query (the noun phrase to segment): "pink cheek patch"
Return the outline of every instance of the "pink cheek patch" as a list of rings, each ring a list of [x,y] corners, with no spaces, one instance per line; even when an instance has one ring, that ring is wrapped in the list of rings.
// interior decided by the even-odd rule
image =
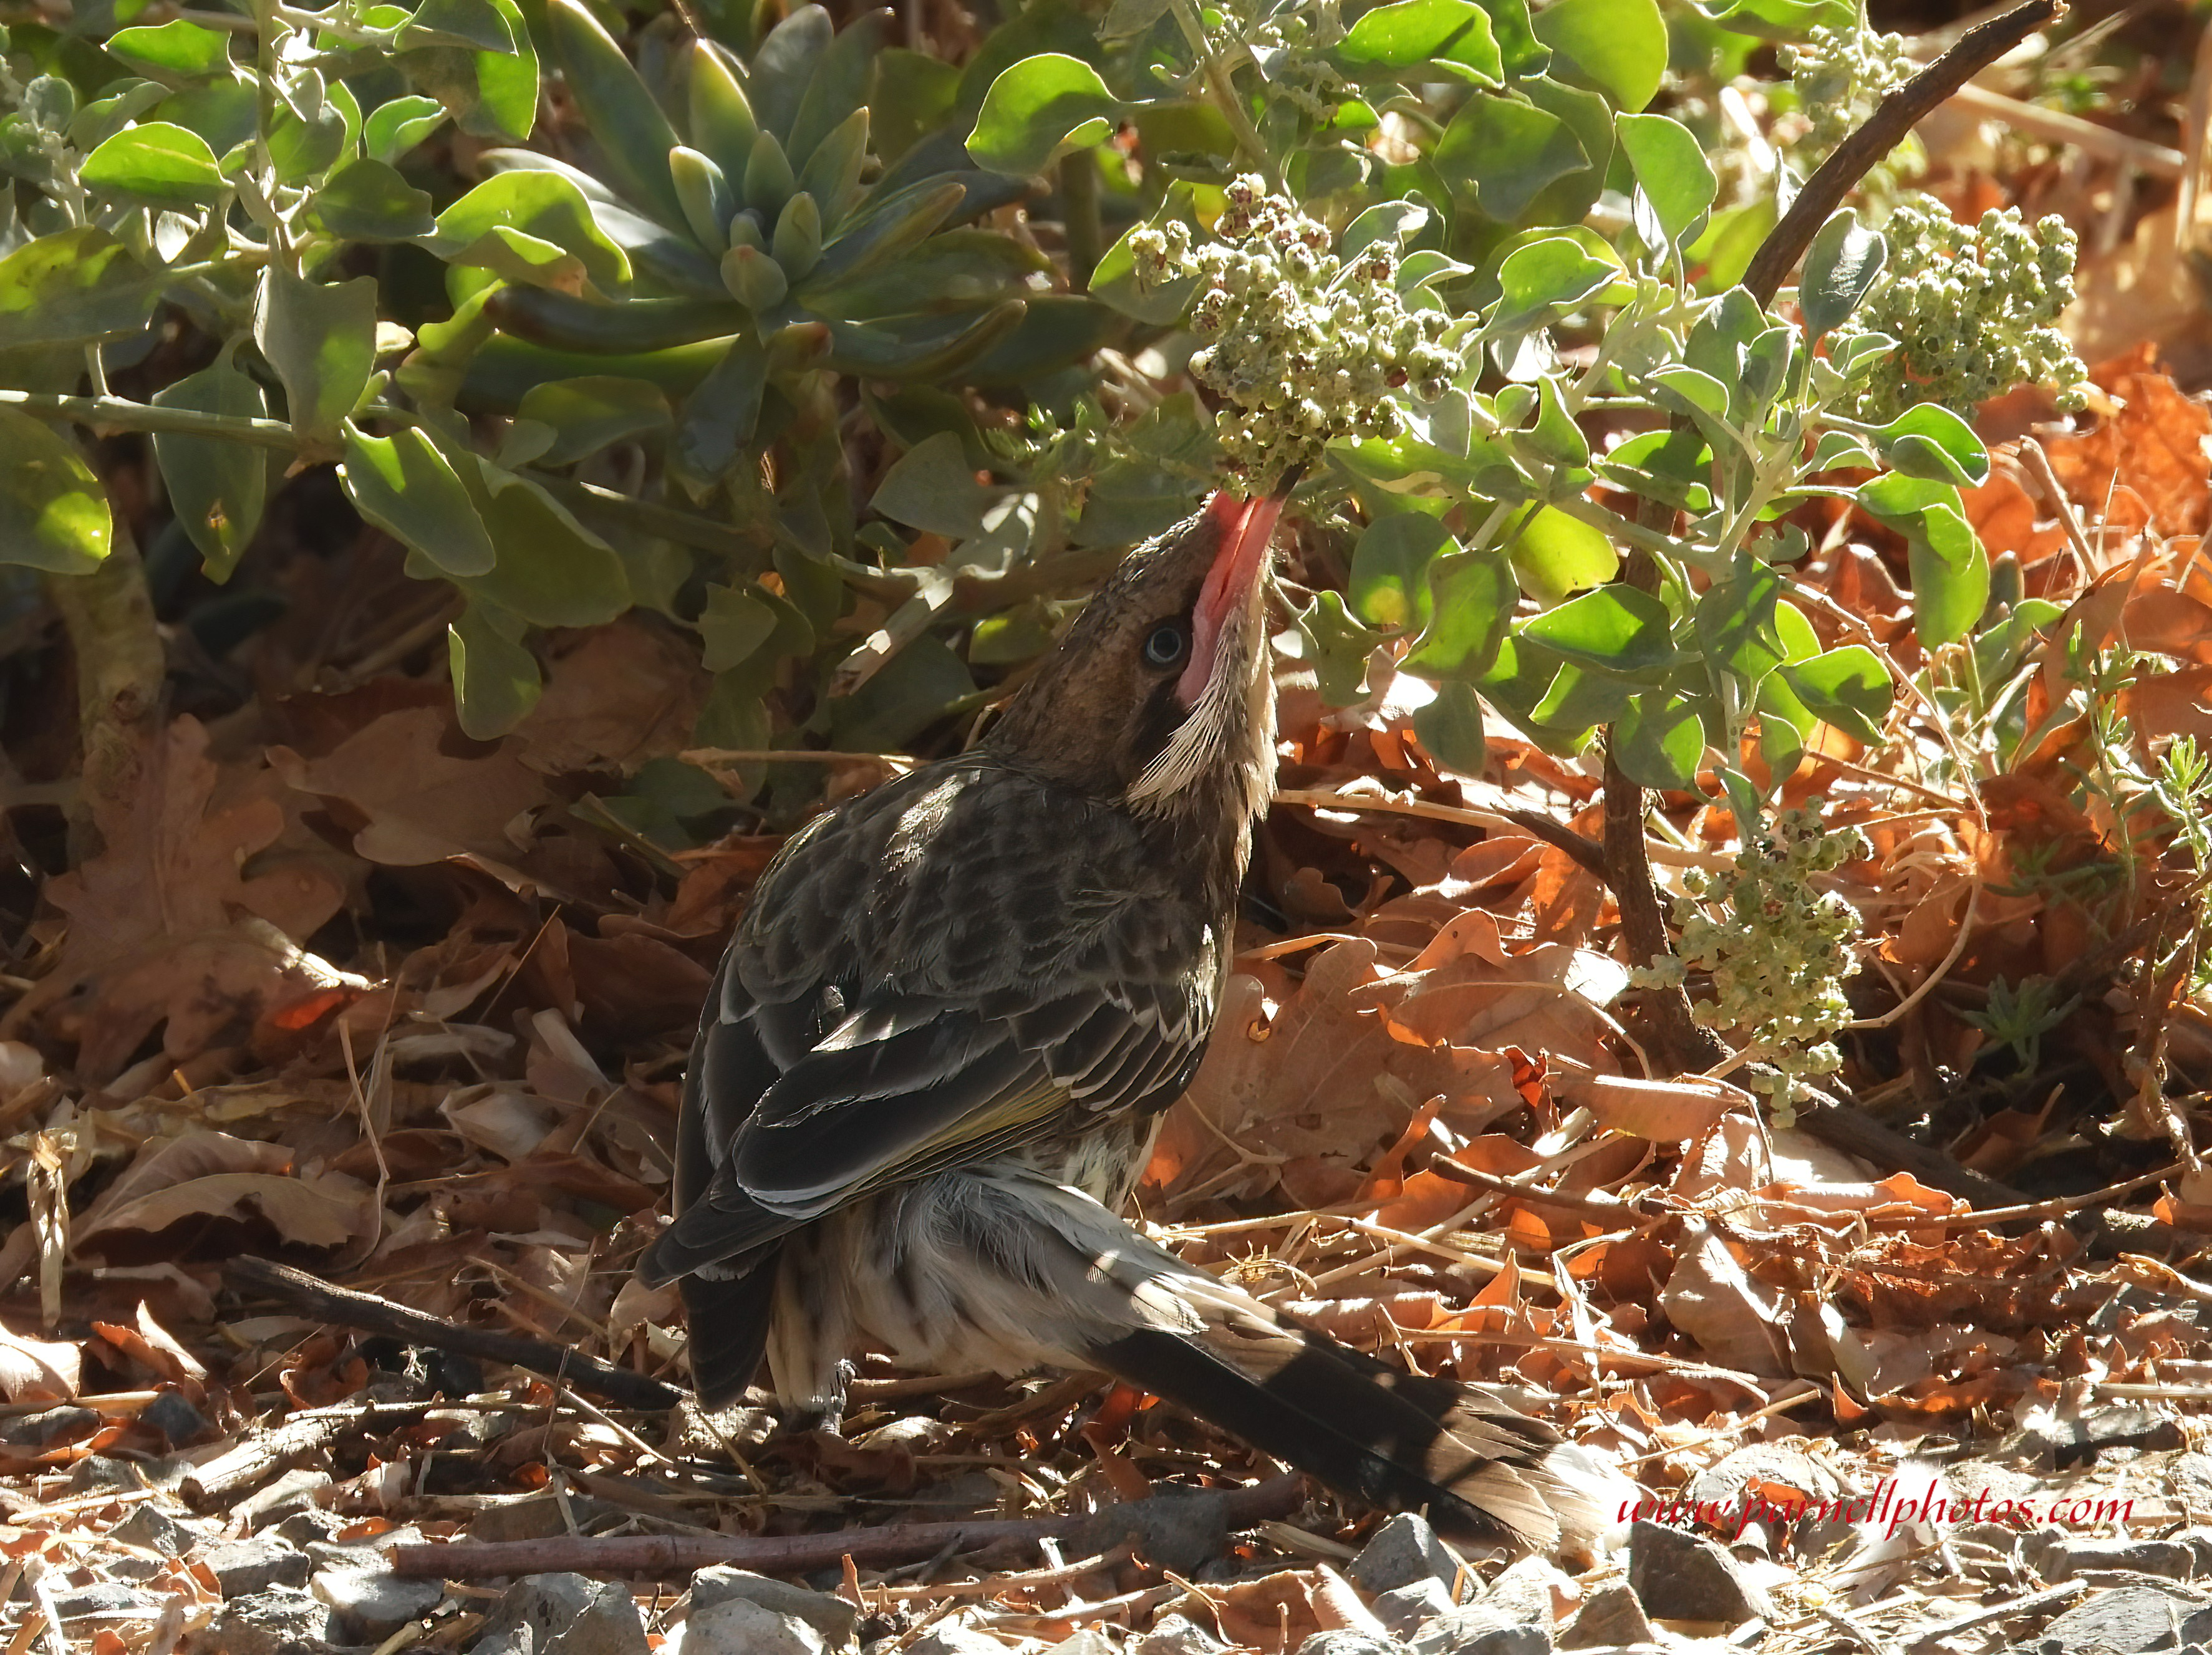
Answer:
[[[1222,526],[1223,540],[1193,611],[1193,656],[1176,684],[1176,696],[1186,709],[1197,704],[1215,668],[1221,630],[1236,605],[1248,599],[1260,581],[1276,525],[1286,500],[1279,496],[1238,502],[1219,494],[1209,508],[1209,516]]]

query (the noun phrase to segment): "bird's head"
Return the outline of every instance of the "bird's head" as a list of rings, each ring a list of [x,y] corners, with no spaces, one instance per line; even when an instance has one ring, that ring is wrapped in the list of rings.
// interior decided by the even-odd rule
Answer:
[[[1024,765],[1152,816],[1243,826],[1266,805],[1273,779],[1273,709],[1263,611],[1272,535],[1296,479],[1293,474],[1267,497],[1245,501],[1221,492],[1190,519],[1132,552],[1085,607],[1056,648],[1010,703],[987,739],[993,748]]]

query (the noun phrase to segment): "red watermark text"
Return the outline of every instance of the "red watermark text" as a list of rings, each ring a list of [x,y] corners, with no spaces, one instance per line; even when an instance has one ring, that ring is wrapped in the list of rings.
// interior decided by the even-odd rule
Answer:
[[[1621,1522],[1644,1520],[1675,1526],[1702,1526],[1737,1536],[1751,1524],[1788,1524],[1808,1519],[1881,1526],[1885,1539],[1910,1525],[1997,1522],[2025,1526],[2045,1524],[2081,1526],[2132,1520],[2132,1498],[2068,1495],[2042,1500],[2018,1496],[2001,1498],[1985,1488],[1969,1499],[1937,1482],[1885,1478],[1871,1494],[1823,1500],[1768,1490],[1747,1493],[1735,1501],[1645,1499],[1621,1504],[1618,1516]]]

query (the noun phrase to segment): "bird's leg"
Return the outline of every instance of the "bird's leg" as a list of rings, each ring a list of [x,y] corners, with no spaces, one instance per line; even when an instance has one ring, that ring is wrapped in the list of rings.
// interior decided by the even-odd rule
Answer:
[[[851,1382],[857,1377],[857,1367],[849,1359],[841,1358],[830,1366],[824,1382],[815,1388],[815,1392],[793,1415],[789,1429],[798,1435],[817,1431],[842,1437],[843,1420],[848,1408]]]

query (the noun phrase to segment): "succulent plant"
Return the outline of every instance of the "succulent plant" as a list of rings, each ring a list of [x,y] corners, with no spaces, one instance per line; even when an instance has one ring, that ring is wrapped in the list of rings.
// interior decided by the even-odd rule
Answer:
[[[1016,331],[1030,307],[1027,279],[1047,264],[1033,248],[972,222],[1024,192],[1024,181],[975,169],[952,126],[917,141],[887,167],[871,155],[869,106],[890,12],[866,13],[839,32],[818,4],[799,7],[763,39],[749,64],[714,41],[691,42],[675,74],[682,129],[580,0],[550,0],[547,33],[598,161],[589,170],[520,148],[488,151],[489,178],[441,216],[434,249],[462,271],[454,319],[427,329],[402,381],[419,396],[443,390],[472,410],[511,412],[533,385],[592,374],[640,378],[681,401],[671,459],[696,492],[711,485],[757,437],[767,388],[820,368],[880,380],[931,380],[969,365]]]

